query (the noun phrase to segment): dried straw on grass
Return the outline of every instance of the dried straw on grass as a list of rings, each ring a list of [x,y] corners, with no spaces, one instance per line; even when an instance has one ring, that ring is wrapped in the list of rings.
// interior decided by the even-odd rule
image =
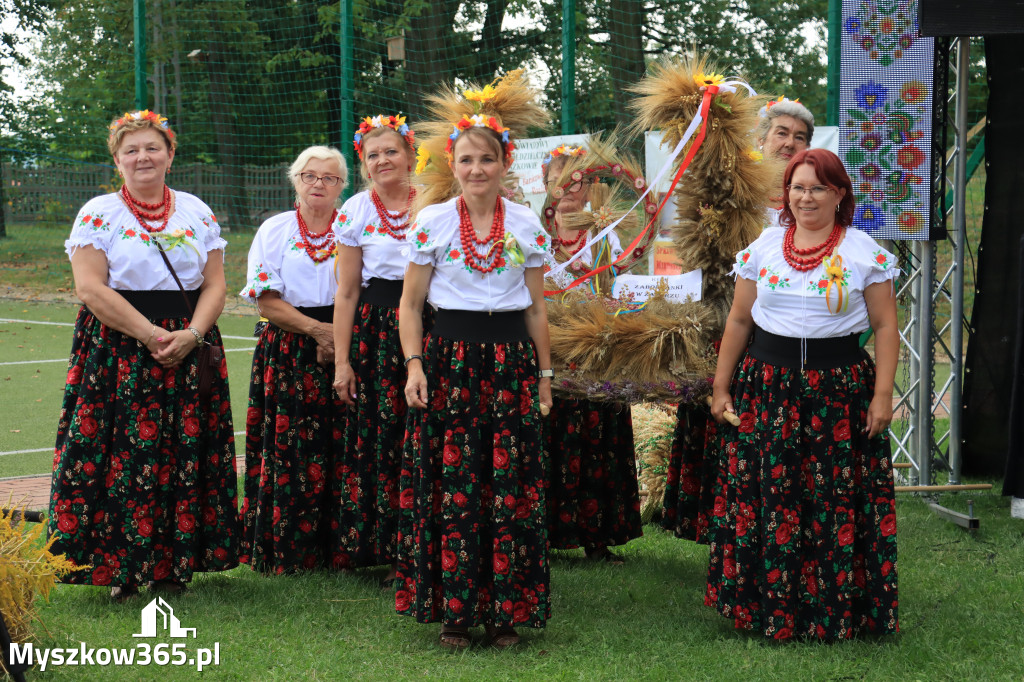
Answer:
[[[642,491],[646,493],[641,506],[641,518],[644,523],[649,523],[657,512],[662,508],[667,478],[667,472],[676,419],[675,413],[662,403],[643,403],[632,406],[632,414],[634,437],[634,443],[638,467],[638,478]]]
[[[38,594],[48,599],[48,594],[59,578],[73,571],[83,569],[75,566],[62,555],[55,555],[50,552],[55,536],[42,543],[46,527],[44,523],[29,525],[24,519],[24,510],[18,512],[10,500],[5,511],[0,508],[0,609],[14,642],[26,642],[32,635],[32,623],[38,619],[35,610],[35,598]]]

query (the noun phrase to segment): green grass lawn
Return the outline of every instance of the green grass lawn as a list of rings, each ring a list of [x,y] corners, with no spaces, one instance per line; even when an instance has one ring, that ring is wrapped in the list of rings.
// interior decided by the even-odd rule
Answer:
[[[0,300],[0,318],[34,322],[0,322],[0,477],[48,473],[52,467],[52,454],[71,344],[73,323],[80,306],[68,303],[46,303]],[[231,337],[224,340],[232,395],[232,417],[235,431],[244,430],[249,378],[255,339],[251,336],[255,319],[253,315],[224,314],[218,321],[222,334]],[[14,451],[43,449],[47,450],[39,452],[4,454]],[[240,454],[245,446],[239,438],[235,443]]]
[[[196,638],[185,640],[188,650],[220,644],[220,666],[206,669],[202,677],[219,680],[414,680],[423,679],[488,680],[964,680],[1021,680],[1024,663],[1024,522],[1009,520],[1005,498],[987,492],[973,497],[982,529],[974,536],[935,517],[916,496],[900,495],[898,502],[901,635],[828,645],[802,642],[779,644],[733,630],[730,623],[702,604],[707,549],[647,526],[644,537],[619,550],[628,562],[623,566],[595,565],[582,560],[581,551],[556,553],[552,563],[553,618],[545,630],[524,632],[524,647],[502,654],[477,645],[461,655],[442,652],[436,644],[437,626],[421,625],[393,613],[393,596],[378,587],[384,568],[351,576],[320,573],[266,579],[243,567],[226,573],[199,576],[188,594],[168,598],[183,626],[197,628]],[[140,610],[149,600],[148,594],[129,604],[112,606],[102,588],[60,586],[40,611],[49,633],[38,637],[39,647],[131,647],[139,642]],[[180,668],[91,668],[58,668],[30,679],[120,680],[197,678],[197,672]],[[945,495],[942,503],[963,510],[964,495]],[[152,643],[181,641],[165,637]]]

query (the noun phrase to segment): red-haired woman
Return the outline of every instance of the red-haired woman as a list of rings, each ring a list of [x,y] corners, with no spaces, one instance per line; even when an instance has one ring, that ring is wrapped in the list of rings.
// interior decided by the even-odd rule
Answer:
[[[855,208],[851,181],[837,156],[825,150],[813,149],[797,153],[786,168],[782,227],[770,228],[737,256],[735,296],[725,329],[714,382],[712,414],[721,423],[725,411],[740,415],[740,427],[720,426],[713,508],[709,521],[710,558],[705,602],[742,627],[772,638],[808,637],[826,640],[848,638],[863,632],[887,634],[898,631],[895,504],[887,427],[892,419],[892,395],[899,345],[893,278],[898,274],[895,258],[864,233],[850,226]],[[858,336],[870,326],[874,329],[876,363],[859,347]]]

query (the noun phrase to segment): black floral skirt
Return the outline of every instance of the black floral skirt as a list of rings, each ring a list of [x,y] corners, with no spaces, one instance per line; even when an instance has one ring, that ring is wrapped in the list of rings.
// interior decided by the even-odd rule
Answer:
[[[548,527],[550,547],[555,549],[586,548],[623,544],[642,535],[639,492],[630,406],[581,400],[556,398],[548,420],[544,424],[545,441],[550,470],[547,493]]]
[[[706,406],[681,403],[678,408],[676,425],[668,463],[661,522],[662,528],[674,533],[677,537],[707,544],[708,515],[714,504],[713,488],[717,471],[713,458],[718,435],[718,427]]]
[[[333,365],[324,367],[317,363],[317,343],[311,336],[285,331],[270,323],[261,333],[253,357],[247,414],[245,492],[241,513],[244,526],[241,561],[267,573],[289,573],[305,569],[346,567],[346,558],[340,547],[345,531],[337,521],[341,497],[338,463],[345,421],[345,408],[332,389]]]
[[[766,363],[747,353],[733,382],[733,398],[741,426],[720,426],[713,505],[709,517],[710,558],[705,603],[733,620],[736,626],[779,639],[801,636],[828,640],[848,638],[860,633],[890,633],[898,631],[895,502],[888,435],[867,438],[865,427],[875,379],[873,363],[868,358],[846,367],[801,371]]]
[[[227,570],[238,564],[239,526],[234,463],[234,443],[226,364],[214,373],[211,398],[205,407],[199,403],[197,384],[197,353],[190,353],[183,364],[170,370],[158,365],[140,341],[105,326],[84,306],[77,316],[56,442],[49,515],[49,533],[56,538],[51,551],[65,554],[77,565],[91,567],[65,576],[64,583],[138,587],[152,580],[190,581],[194,572]],[[154,319],[150,321],[171,331],[187,328],[186,318]],[[214,326],[206,339],[222,348],[220,333]]]
[[[544,493],[545,477],[537,385],[537,366],[532,341],[481,343],[453,340],[432,335],[426,338],[424,356],[430,402],[427,410],[409,410],[409,436],[403,465],[396,610],[419,621],[466,627],[483,625],[543,627],[550,614],[549,575]]]
[[[399,510],[399,489],[407,410],[404,391],[406,374],[400,342],[397,308],[363,302],[358,306],[352,339],[350,359],[358,384],[356,405],[348,409],[348,417],[339,464],[339,482],[343,489],[339,521],[345,532],[340,543],[350,566],[368,566],[392,563],[395,559]]]

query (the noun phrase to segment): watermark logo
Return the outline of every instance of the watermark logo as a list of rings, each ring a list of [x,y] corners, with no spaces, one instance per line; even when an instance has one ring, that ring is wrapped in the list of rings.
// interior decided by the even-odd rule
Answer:
[[[169,643],[163,642],[152,645],[145,641],[128,648],[95,648],[83,642],[76,648],[37,648],[31,643],[10,643],[8,661],[13,665],[37,665],[42,673],[52,666],[168,666],[187,666],[201,672],[206,666],[219,666],[219,642],[214,642],[212,648],[198,648],[190,652],[183,642]],[[196,638],[197,629],[183,627],[172,608],[164,599],[157,597],[141,610],[141,632],[132,634],[133,638],[154,638],[162,636],[181,639]]]
[[[174,614],[173,609],[162,597],[157,597],[144,607],[141,613],[141,632],[132,635],[136,638],[150,638],[157,637],[158,626],[162,624],[162,628],[171,638],[187,638],[190,632],[192,637],[196,638],[196,628],[186,628],[182,627],[178,618]]]

